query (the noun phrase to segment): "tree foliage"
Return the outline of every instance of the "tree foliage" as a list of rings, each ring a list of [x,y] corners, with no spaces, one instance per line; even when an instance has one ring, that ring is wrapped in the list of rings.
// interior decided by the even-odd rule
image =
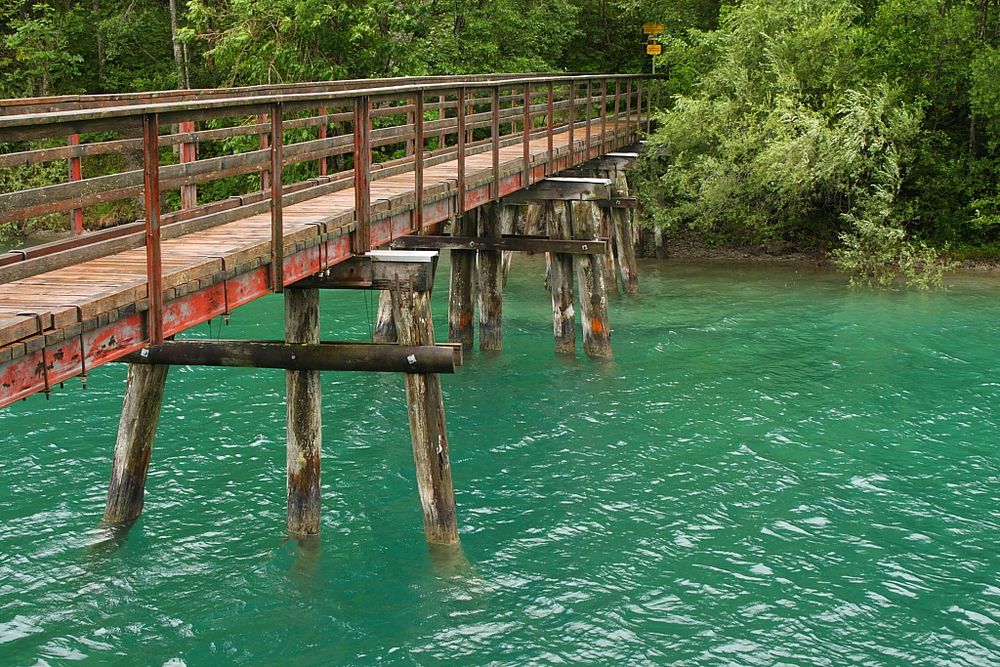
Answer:
[[[860,255],[870,251],[905,275],[905,256],[928,258],[923,249],[952,244],[1000,247],[1000,0],[473,0],[8,0],[0,5],[0,97],[235,85],[385,76],[512,71],[640,71],[649,67],[640,24],[651,20],[666,24],[660,67],[669,67],[672,100],[651,140],[640,191],[653,222],[669,228],[692,227],[724,240],[751,243],[779,240],[802,246],[839,247],[843,266],[865,267]],[[57,177],[44,170],[11,175],[27,183]]]
[[[918,279],[936,265],[931,247],[951,243],[987,243],[999,240],[997,170],[1000,165],[1000,94],[997,86],[1000,3],[993,0],[890,0],[866,3],[843,0],[749,0],[723,6],[718,30],[692,31],[669,51],[685,72],[672,107],[660,116],[661,126],[652,138],[641,190],[656,223],[667,228],[687,226],[730,240],[756,244],[780,239],[801,246],[843,246],[836,257],[862,280],[885,286],[887,277],[874,275],[870,266],[888,267],[892,275],[929,285],[934,279]]]

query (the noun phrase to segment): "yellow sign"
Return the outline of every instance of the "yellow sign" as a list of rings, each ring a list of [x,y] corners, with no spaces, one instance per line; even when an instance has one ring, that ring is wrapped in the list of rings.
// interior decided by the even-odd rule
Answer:
[[[658,44],[653,44],[651,43],[646,45],[646,53],[650,55],[660,55],[662,52],[662,45]]]
[[[659,23],[644,23],[643,26],[643,34],[649,35],[652,34],[658,34],[663,32],[665,28],[665,24]]]

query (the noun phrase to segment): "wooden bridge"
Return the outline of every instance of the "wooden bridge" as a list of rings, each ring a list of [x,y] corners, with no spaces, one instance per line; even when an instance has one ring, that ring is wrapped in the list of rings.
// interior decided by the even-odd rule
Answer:
[[[405,371],[425,525],[430,541],[457,540],[437,373],[453,370],[461,350],[434,344],[427,299],[438,249],[459,249],[453,262],[451,329],[454,342],[472,343],[472,268],[479,251],[481,338],[498,346],[501,250],[553,251],[551,277],[557,346],[572,345],[572,273],[602,299],[604,290],[593,281],[609,272],[611,237],[619,233],[606,221],[554,205],[539,226],[516,233],[510,206],[579,199],[608,210],[634,205],[607,170],[632,157],[615,153],[636,143],[654,102],[651,77],[640,75],[515,75],[372,80],[262,87],[0,101],[0,171],[66,165],[66,181],[0,193],[0,222],[69,215],[73,237],[0,255],[0,407],[45,391],[113,360],[132,361],[106,518],[115,523],[138,517],[166,367],[177,362],[286,368],[289,394],[289,530],[304,534],[318,530],[318,371],[331,369]],[[389,289],[382,306],[395,346],[326,344],[319,341],[316,288]],[[272,292],[286,291],[286,341],[212,345],[170,340],[174,335]],[[581,297],[586,343],[595,356],[610,354],[604,301]],[[84,233],[86,219],[135,220]],[[292,450],[305,453],[303,467],[293,469]],[[371,252],[386,246],[419,251]],[[573,254],[591,258],[575,268]]]

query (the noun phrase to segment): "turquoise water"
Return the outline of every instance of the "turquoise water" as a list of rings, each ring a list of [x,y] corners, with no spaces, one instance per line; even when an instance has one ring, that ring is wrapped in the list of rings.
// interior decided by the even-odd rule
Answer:
[[[112,365],[94,372],[87,392],[74,381],[46,402],[41,396],[0,411],[0,664],[297,665],[371,664],[1000,665],[1000,279],[957,277],[950,293],[856,293],[835,276],[778,268],[649,263],[641,267],[643,294],[613,301],[614,364],[554,358],[540,258],[517,259],[507,294],[505,352],[497,358],[471,354],[458,374],[444,378],[463,550],[431,550],[425,547],[413,475],[402,382],[398,376],[331,374],[325,380],[324,518],[320,541],[301,543],[285,538],[282,374],[277,371],[173,368],[151,469],[144,516],[123,539],[99,528],[125,369]],[[324,294],[325,337],[366,338],[371,307],[363,293]],[[267,299],[237,311],[231,327],[201,326],[194,335],[275,338],[281,333],[279,300]],[[446,293],[440,281],[434,308],[443,325]]]

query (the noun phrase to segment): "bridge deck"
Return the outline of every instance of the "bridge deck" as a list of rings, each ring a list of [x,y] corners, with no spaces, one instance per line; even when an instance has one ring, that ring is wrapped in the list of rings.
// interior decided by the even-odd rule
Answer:
[[[276,280],[287,286],[400,236],[422,232],[439,233],[441,222],[585,161],[634,143],[652,102],[649,75],[601,74],[593,75],[494,75],[300,84],[274,87],[24,100],[0,105],[0,170],[14,170],[12,183],[28,183],[17,170],[39,164],[64,165],[69,180],[0,193],[0,223],[69,214],[72,239],[0,255],[0,407],[37,393],[279,289]],[[85,212],[98,217],[109,204],[141,220],[84,235]]]
[[[138,349],[148,341],[143,312],[148,306],[146,249],[137,248],[4,284],[0,296],[0,406],[6,405]],[[262,213],[162,242],[163,286],[165,292],[164,335],[172,335],[216,317],[270,292],[267,267],[270,257],[271,215]],[[288,285],[351,257],[356,225],[354,188],[346,188],[284,207],[284,283]],[[547,136],[529,141],[531,181],[633,142],[635,128],[609,121],[604,135],[595,127],[588,147],[578,131],[571,156],[568,132],[555,133],[550,163]],[[372,210],[371,247],[383,245],[399,235],[412,233],[415,176],[412,171],[373,181],[370,186]],[[423,229],[433,230],[455,212],[458,159],[424,168]],[[465,156],[465,210],[470,209],[492,199],[493,152],[479,152]],[[500,148],[499,196],[523,188],[522,143]]]

